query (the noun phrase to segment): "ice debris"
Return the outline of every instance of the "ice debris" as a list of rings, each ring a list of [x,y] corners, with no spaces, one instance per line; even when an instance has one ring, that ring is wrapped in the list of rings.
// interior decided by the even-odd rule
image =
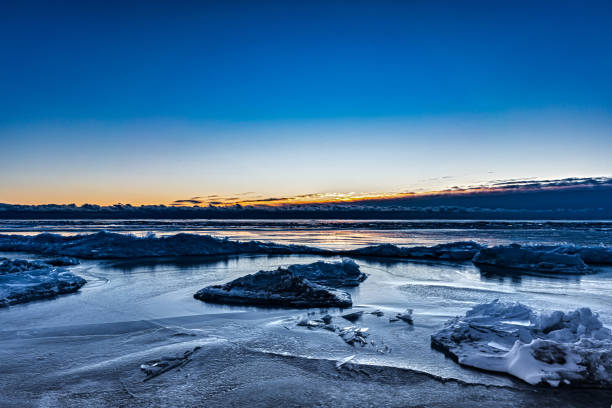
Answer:
[[[349,326],[337,326],[332,323],[333,318],[330,314],[326,314],[320,318],[313,318],[313,314],[309,314],[305,317],[299,317],[296,326],[304,327],[311,329],[324,329],[335,333],[341,337],[344,342],[352,346],[358,345],[362,347],[369,346],[374,347],[378,353],[387,353],[391,351],[390,347],[386,346],[383,341],[379,341],[380,348],[373,339],[368,340],[369,332],[369,328],[365,327]],[[353,313],[360,317],[363,315],[363,311]],[[346,315],[335,316],[346,319]],[[372,312],[367,313],[372,315]]]
[[[413,324],[413,314],[412,316],[413,310],[411,309],[406,309],[406,311],[401,313],[398,313],[396,314],[396,318],[410,324]]]
[[[76,291],[86,283],[84,279],[73,274],[62,268],[56,267],[40,261],[27,261],[27,260],[0,258],[0,307],[40,299],[52,297],[61,294],[71,293]]]
[[[294,307],[300,308],[319,307],[349,307],[353,304],[350,295],[343,291],[316,284],[300,276],[296,276],[288,269],[279,269],[272,271],[262,271],[244,276],[222,285],[215,285],[204,288],[197,292],[194,297],[200,300],[220,303]]]
[[[483,248],[473,257],[473,263],[484,270],[522,270],[550,274],[583,274],[591,272],[591,270],[578,255],[569,255],[546,251],[542,251],[527,247],[522,247],[516,243],[508,246],[500,246],[489,248]]]
[[[201,347],[197,345],[194,349],[185,351],[184,354],[176,356],[165,356],[158,359],[148,361],[140,365],[140,368],[146,375],[143,382],[147,381],[173,369],[182,367],[188,363],[191,359],[191,356]]]
[[[343,328],[339,330],[339,334],[342,339],[348,344],[353,345],[358,344],[364,346],[368,343],[367,338],[369,334],[368,332],[369,328],[361,328],[353,326],[349,326]]]
[[[537,313],[530,308],[519,303],[504,303],[497,301],[478,305],[467,312],[465,316],[452,319],[446,323],[444,328],[431,336],[431,344],[433,348],[443,351],[461,364],[486,370],[507,373],[519,378],[532,385],[546,383],[554,387],[560,384],[571,385],[582,385],[612,388],[612,335],[610,329],[604,327],[597,315],[588,308],[581,308],[571,312],[555,311],[549,314]]]

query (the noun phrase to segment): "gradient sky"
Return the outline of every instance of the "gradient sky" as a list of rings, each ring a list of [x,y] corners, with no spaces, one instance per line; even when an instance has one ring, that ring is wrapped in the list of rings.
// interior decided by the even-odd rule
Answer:
[[[261,197],[336,192],[369,192],[382,193],[432,190],[504,179],[612,176],[612,2],[437,2],[433,1],[351,2],[233,2],[21,2],[0,5],[0,203],[166,203],[195,196],[250,194]]]

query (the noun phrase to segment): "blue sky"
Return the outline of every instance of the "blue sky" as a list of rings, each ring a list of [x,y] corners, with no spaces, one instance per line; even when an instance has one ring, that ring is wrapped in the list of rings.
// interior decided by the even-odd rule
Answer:
[[[612,5],[608,2],[447,2],[424,1],[360,2],[17,2],[0,6],[0,54],[0,136],[4,153],[0,186],[0,202],[165,202],[192,196],[253,191],[265,195],[329,192],[393,192],[471,184],[502,178],[550,178],[604,176],[612,174],[612,24]]]

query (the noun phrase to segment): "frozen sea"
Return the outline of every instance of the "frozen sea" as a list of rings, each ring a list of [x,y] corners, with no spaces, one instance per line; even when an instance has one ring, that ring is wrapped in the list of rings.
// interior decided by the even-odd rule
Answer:
[[[612,267],[599,267],[593,275],[552,277],[529,274],[483,274],[472,263],[398,261],[379,259],[355,259],[369,278],[351,292],[354,310],[383,310],[385,317],[366,314],[354,324],[368,328],[372,340],[391,349],[387,353],[374,346],[354,347],[343,342],[335,333],[295,326],[298,320],[309,313],[339,315],[347,310],[291,310],[208,304],[194,299],[193,294],[206,285],[223,283],[249,273],[285,265],[319,261],[322,257],[298,255],[284,256],[251,255],[207,258],[155,258],[120,260],[85,261],[70,270],[89,281],[78,293],[0,309],[1,406],[192,406],[199,403],[223,406],[274,406],[282,403],[289,406],[482,406],[493,403],[500,406],[561,406],[610,407],[612,392],[603,390],[556,390],[529,386],[511,377],[464,368],[430,348],[429,336],[451,318],[465,313],[471,306],[493,300],[518,301],[544,312],[590,307],[608,327],[612,327]],[[347,250],[371,244],[429,245],[470,239],[483,244],[530,243],[612,246],[612,222],[486,221],[389,221],[227,220],[219,221],[133,220],[73,221],[0,221],[0,234],[37,234],[43,232],[82,234],[103,230],[141,235],[151,232],[161,235],[185,232],[244,240],[259,240]],[[146,382],[139,368],[145,361],[190,350],[201,345],[190,364]],[[363,371],[337,371],[332,363],[354,355],[353,362],[367,366]],[[408,308],[414,309],[414,326],[401,322],[390,323],[388,318]],[[19,253],[0,253],[4,257],[37,259],[41,256]]]

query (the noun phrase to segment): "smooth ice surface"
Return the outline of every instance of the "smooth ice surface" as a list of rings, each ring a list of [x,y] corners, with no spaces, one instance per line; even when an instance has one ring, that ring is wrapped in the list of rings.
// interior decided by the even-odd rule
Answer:
[[[504,372],[515,376],[533,385],[545,382],[555,387],[562,383],[566,385],[592,385],[612,388],[612,335],[610,329],[604,327],[597,314],[593,313],[590,308],[579,308],[572,312],[555,311],[551,313],[539,313],[521,303],[503,303],[496,300],[492,302],[478,305],[466,312],[465,316],[450,320],[443,329],[432,335],[432,346],[449,354],[461,364],[492,371]]]
[[[85,280],[69,272],[65,268],[55,267],[41,261],[30,261],[19,259],[0,258],[0,307],[14,304],[27,302],[33,300],[53,297],[61,294],[65,294],[75,292],[86,283]]]

